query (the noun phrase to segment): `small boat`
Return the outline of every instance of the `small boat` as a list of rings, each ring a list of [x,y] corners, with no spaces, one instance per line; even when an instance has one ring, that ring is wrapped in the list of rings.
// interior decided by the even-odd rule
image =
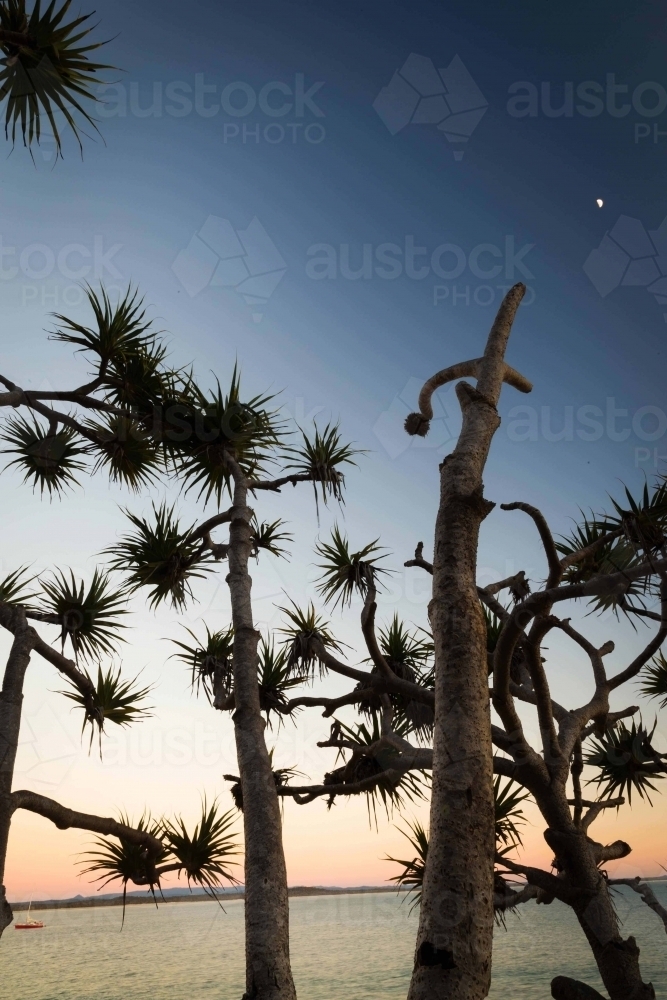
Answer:
[[[36,920],[30,918],[30,912],[32,901],[32,899],[29,904],[27,918],[24,922],[15,924],[15,930],[23,930],[42,929],[45,925],[42,921]]]

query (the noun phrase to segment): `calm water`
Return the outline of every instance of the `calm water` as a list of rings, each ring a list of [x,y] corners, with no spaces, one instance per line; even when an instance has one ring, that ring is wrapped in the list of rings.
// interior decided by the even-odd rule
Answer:
[[[158,911],[148,905],[129,908],[121,934],[119,908],[46,911],[38,916],[48,924],[43,931],[21,932],[8,929],[0,942],[0,1000],[214,1000],[239,1000],[243,993],[243,901],[230,901],[224,914],[214,902],[161,904]],[[406,997],[417,917],[391,893],[350,896],[297,898],[291,901],[293,968],[300,1000],[386,1000]],[[508,932],[496,932],[492,1000],[548,1000],[550,980],[555,974],[567,974],[601,987],[586,944],[568,909],[557,902],[546,908],[533,902],[523,905],[521,918],[508,917]],[[641,946],[644,977],[653,981],[658,997],[667,998],[667,937],[658,918],[629,890],[622,889],[618,905],[626,933],[635,933]],[[662,901],[667,904],[667,885],[655,888]]]

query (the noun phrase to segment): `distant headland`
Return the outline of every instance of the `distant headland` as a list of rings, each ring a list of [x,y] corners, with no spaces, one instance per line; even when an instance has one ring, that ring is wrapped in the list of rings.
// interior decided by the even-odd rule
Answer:
[[[57,899],[25,901],[10,903],[14,912],[27,910],[30,905],[33,910],[80,908],[123,905],[123,894],[102,894],[93,896],[78,895],[67,899]],[[353,887],[295,886],[288,889],[289,896],[295,897],[382,893],[402,891],[393,886],[361,886]],[[192,892],[177,888],[163,890],[162,897],[166,902],[201,902],[212,898],[200,888],[193,889]],[[126,894],[126,905],[137,905],[155,902],[150,892],[133,891]],[[218,892],[215,897],[224,900],[243,899],[245,889],[241,887]]]

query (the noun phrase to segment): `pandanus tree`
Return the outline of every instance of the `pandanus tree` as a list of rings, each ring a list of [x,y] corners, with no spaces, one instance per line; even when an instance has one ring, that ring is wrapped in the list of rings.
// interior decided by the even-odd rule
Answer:
[[[288,902],[278,791],[281,775],[274,772],[264,736],[264,713],[280,711],[297,679],[293,661],[268,641],[260,647],[252,608],[249,560],[263,551],[281,556],[287,536],[279,520],[259,521],[250,505],[252,498],[277,495],[286,484],[312,483],[317,500],[342,499],[345,467],[354,463],[354,450],[343,442],[336,426],[301,430],[291,437],[270,395],[243,399],[238,370],[233,369],[227,391],[218,382],[208,391],[199,385],[192,370],[169,368],[164,343],[151,328],[136,294],[130,291],[116,304],[88,289],[94,321],[90,328],[59,314],[53,338],[85,353],[94,363],[88,382],[71,390],[31,392],[0,376],[7,391],[0,396],[0,404],[29,412],[9,417],[3,430],[7,449],[28,480],[55,493],[73,483],[86,465],[132,490],[157,485],[161,478],[178,483],[184,492],[194,491],[204,507],[208,502],[217,511],[197,524],[185,524],[175,507],[162,502],[146,517],[128,511],[129,531],[108,550],[111,569],[123,574],[123,595],[146,589],[150,607],[166,602],[179,612],[192,598],[192,582],[214,571],[218,562],[226,561],[232,616],[228,629],[207,634],[205,642],[193,647],[177,638],[177,649],[216,708],[233,712],[245,836],[245,892],[247,995],[260,1000],[295,997],[289,959]],[[144,823],[137,836],[159,840],[157,829]],[[155,884],[154,873],[139,871],[139,884]],[[215,540],[213,534],[222,526],[229,528],[226,541]],[[121,877],[110,861],[109,874]],[[168,845],[173,854],[173,836],[169,832]],[[221,510],[226,495],[232,506]]]
[[[49,662],[69,684],[63,694],[82,711],[83,729],[89,728],[91,746],[96,732],[101,746],[106,724],[127,726],[147,715],[148,688],[124,678],[112,659],[124,637],[127,590],[114,584],[107,572],[97,568],[89,585],[60,568],[38,579],[19,567],[0,580],[0,625],[13,636],[0,694],[0,885],[3,879],[11,821],[17,809],[26,809],[50,819],[59,829],[74,827],[120,838],[119,850],[133,852],[142,865],[132,869],[135,884],[159,887],[161,875],[168,871],[186,872],[188,879],[209,887],[222,884],[215,874],[215,865],[228,874],[229,843],[214,835],[220,822],[226,828],[231,818],[220,815],[216,803],[206,809],[192,839],[209,842],[209,854],[199,867],[186,848],[187,829],[180,818],[132,827],[129,823],[77,812],[30,790],[12,790],[21,721],[25,677],[34,653]],[[136,428],[126,410],[113,404],[123,398],[123,375],[131,362],[153,378],[151,365],[160,353],[136,297],[130,293],[115,307],[89,290],[96,326],[90,330],[61,317],[56,339],[98,352],[100,377],[73,391],[27,393],[0,375],[0,380],[8,391],[0,394],[0,406],[12,413],[2,424],[2,436],[10,461],[43,496],[58,497],[87,470],[107,469],[111,479],[133,489],[143,482],[141,470],[158,463],[146,440],[126,437],[128,428]],[[61,650],[55,649],[38,633],[32,621],[56,629]],[[0,891],[0,933],[12,920],[4,887]],[[53,406],[56,399],[70,408],[79,403],[84,416],[56,411]],[[89,418],[92,410],[104,416],[104,425]],[[108,875],[127,880],[116,871]]]
[[[72,0],[65,0],[58,8],[55,0],[43,6],[41,0],[35,0],[31,12],[27,9],[26,0],[0,0],[0,99],[6,100],[5,119],[5,135],[14,144],[18,136],[28,149],[44,139],[44,125],[55,144],[57,156],[62,156],[62,125],[70,130],[82,151],[82,136],[86,127],[98,132],[91,110],[97,98],[91,87],[101,80],[97,74],[112,67],[94,61],[93,54],[107,43],[91,41],[91,14],[68,16]]]

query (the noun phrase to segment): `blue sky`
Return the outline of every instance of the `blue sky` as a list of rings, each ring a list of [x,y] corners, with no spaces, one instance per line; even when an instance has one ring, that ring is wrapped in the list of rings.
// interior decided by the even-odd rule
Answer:
[[[71,142],[56,166],[48,141],[33,163],[20,147],[2,162],[0,291],[3,373],[22,385],[63,387],[79,381],[86,364],[44,336],[52,309],[82,320],[81,278],[118,287],[137,283],[179,363],[194,361],[202,380],[227,379],[237,358],[249,391],[282,390],[281,403],[295,420],[340,418],[344,433],[369,452],[349,476],[346,510],[323,513],[321,532],[343,516],[354,543],[380,535],[398,568],[420,539],[429,551],[437,499],[437,464],[451,447],[459,423],[455,397],[444,390],[431,438],[408,445],[400,426],[424,379],[450,363],[479,355],[504,286],[524,279],[530,290],[512,334],[508,357],[536,386],[528,398],[507,387],[486,480],[487,496],[500,503],[522,498],[543,508],[556,531],[566,531],[579,506],[598,506],[625,481],[635,487],[664,467],[667,442],[664,345],[667,309],[648,288],[666,270],[660,234],[649,238],[666,216],[667,74],[664,69],[665,27],[655,4],[431,3],[266,3],[101,3],[99,36],[115,38],[105,53],[123,72],[110,71],[98,122],[104,141],[86,141],[83,162]],[[90,575],[97,553],[122,530],[121,493],[98,478],[51,506],[9,473],[3,480],[0,509],[16,526],[0,553],[3,570],[30,561],[41,569],[64,563]],[[462,63],[485,111],[466,142],[450,142],[436,124],[406,124],[392,135],[373,104],[399,71],[404,82],[452,65]],[[311,496],[306,491],[262,501],[261,514],[290,518],[296,536],[292,563],[256,570],[261,621],[272,619],[272,599],[284,588],[299,598],[312,592],[311,553],[318,528]],[[213,725],[208,708],[184,703],[185,681],[164,665],[163,636],[179,633],[172,615],[148,616],[139,600],[129,664],[160,680],[160,709]],[[541,556],[521,515],[495,512],[484,525],[480,560],[483,577],[525,567],[539,580]],[[422,583],[400,570],[384,603],[423,624],[427,599]],[[52,678],[38,666],[31,695],[52,710],[71,740],[78,740],[76,723],[59,705]],[[206,585],[187,622],[192,625],[207,608],[218,628],[228,613],[224,586]],[[127,792],[137,809],[147,796],[144,780],[118,773],[102,796],[114,808]],[[576,656],[566,653],[555,682],[571,700],[586,692]],[[97,781],[97,764],[81,758],[63,781],[63,797]],[[210,281],[222,245],[210,233],[226,233],[230,286]],[[270,276],[248,303],[238,288],[244,267]],[[264,252],[241,263],[232,243],[249,228]],[[364,856],[368,866],[390,843],[375,841]],[[349,619],[339,624],[346,641],[356,642],[356,626]],[[197,790],[207,784],[194,766],[185,783]],[[301,761],[309,739],[301,731],[292,747]],[[193,521],[202,510],[188,497],[181,506]],[[165,790],[159,802],[170,803],[170,777],[158,767]],[[298,830],[326,821],[315,809]],[[608,638],[608,624],[591,622],[592,633]],[[128,501],[134,510],[147,508],[146,496]],[[219,782],[219,768],[211,766],[206,781]]]

